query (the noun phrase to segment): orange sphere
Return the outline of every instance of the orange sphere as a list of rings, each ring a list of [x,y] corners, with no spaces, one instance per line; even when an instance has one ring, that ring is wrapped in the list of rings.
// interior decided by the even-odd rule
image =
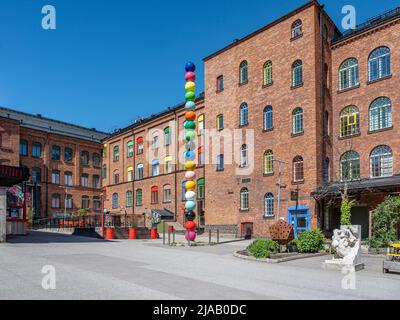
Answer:
[[[187,121],[194,121],[196,119],[196,115],[193,111],[189,111],[185,113],[185,117]]]

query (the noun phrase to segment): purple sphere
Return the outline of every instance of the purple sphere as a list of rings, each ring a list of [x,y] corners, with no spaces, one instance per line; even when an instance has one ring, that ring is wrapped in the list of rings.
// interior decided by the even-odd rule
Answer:
[[[185,239],[187,240],[190,239],[190,241],[194,241],[196,238],[196,232],[192,231],[186,231],[185,235]]]

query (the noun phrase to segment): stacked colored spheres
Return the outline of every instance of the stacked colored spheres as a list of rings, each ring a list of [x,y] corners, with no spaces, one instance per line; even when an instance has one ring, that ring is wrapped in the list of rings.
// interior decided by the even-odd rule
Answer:
[[[196,137],[195,128],[196,130],[196,115],[194,111],[196,107],[195,102],[196,96],[195,92],[196,88],[195,82],[196,78],[195,72],[196,68],[194,63],[188,62],[185,66],[186,73],[185,76],[186,83],[185,88],[186,92],[185,97],[186,102],[185,107],[185,117],[186,121],[184,126],[185,130],[186,150],[184,154],[185,162],[185,171],[186,169],[185,177],[186,181],[185,186],[186,190],[185,197],[186,202],[185,205],[186,231],[185,236],[186,240],[194,241],[196,238],[196,223],[194,222],[196,218],[195,210],[196,206],[196,182],[195,184],[196,175],[195,171],[196,167],[194,160],[196,159],[195,146],[196,146],[194,141]]]

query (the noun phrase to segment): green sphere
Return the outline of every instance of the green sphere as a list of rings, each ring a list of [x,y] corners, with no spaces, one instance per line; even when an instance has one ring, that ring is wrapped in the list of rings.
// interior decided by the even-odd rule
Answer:
[[[186,101],[195,101],[196,96],[194,91],[187,91],[186,95],[185,96]]]
[[[195,138],[196,137],[195,132],[194,130],[187,130],[186,135],[186,140],[189,141],[193,141]]]
[[[184,127],[186,129],[190,129],[194,130],[196,127],[196,126],[195,122],[191,121],[186,121]]]

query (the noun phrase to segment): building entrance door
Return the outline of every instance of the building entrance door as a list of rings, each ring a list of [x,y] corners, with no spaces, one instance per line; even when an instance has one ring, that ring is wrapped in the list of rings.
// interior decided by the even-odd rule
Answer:
[[[304,208],[299,206],[296,210],[296,208],[289,208],[288,213],[288,222],[293,226],[295,239],[296,238],[297,238],[301,232],[306,231],[306,232],[310,230],[311,220],[310,212],[308,208],[304,207]]]

